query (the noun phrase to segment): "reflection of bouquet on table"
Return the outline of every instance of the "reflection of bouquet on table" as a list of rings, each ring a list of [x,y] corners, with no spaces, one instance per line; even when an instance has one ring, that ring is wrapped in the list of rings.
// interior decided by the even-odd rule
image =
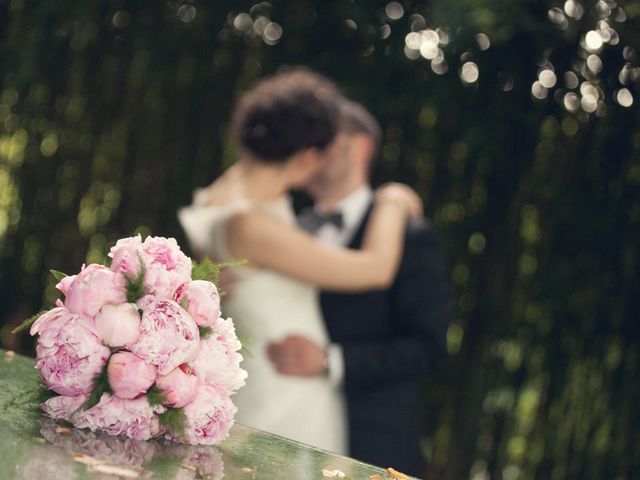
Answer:
[[[98,474],[106,474],[124,478],[149,478],[157,474],[163,477],[184,480],[197,479],[218,480],[224,478],[224,464],[221,453],[214,447],[206,446],[184,446],[160,440],[150,442],[105,435],[84,429],[69,429],[62,427],[54,420],[44,418],[40,421],[42,437],[50,444],[58,448],[53,448],[44,456],[36,455],[19,464],[16,470],[15,480],[39,478],[50,480],[59,479],[69,480],[80,477],[76,468],[79,463],[85,465],[88,471]]]
[[[42,408],[50,417],[71,422],[74,426],[142,440],[160,436],[190,444],[212,444],[226,437],[232,425],[236,409],[229,397],[245,384],[246,372],[240,368],[241,348],[232,320],[221,318],[219,295],[214,283],[220,268],[207,260],[195,265],[180,249],[174,239],[148,237],[143,241],[139,236],[119,240],[110,252],[111,266],[92,264],[83,267],[77,275],[69,276],[54,272],[59,278],[58,288],[65,297],[56,301],[56,307],[37,317],[31,328],[31,335],[38,333],[36,366],[46,387],[57,394],[42,404]]]

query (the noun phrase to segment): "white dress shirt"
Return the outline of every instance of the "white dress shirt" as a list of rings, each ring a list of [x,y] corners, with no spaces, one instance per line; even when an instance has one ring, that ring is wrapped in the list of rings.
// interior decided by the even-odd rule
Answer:
[[[340,229],[335,224],[328,223],[322,226],[316,231],[315,236],[318,240],[326,244],[344,247],[348,246],[353,239],[359,226],[364,218],[373,199],[373,191],[369,185],[365,185],[350,194],[338,203],[334,211],[342,213],[343,217],[343,225]],[[344,376],[344,358],[342,349],[339,344],[331,343],[327,348],[327,364],[330,381],[335,385],[339,385],[343,382]],[[318,212],[321,213],[330,213],[328,212]]]
[[[369,207],[373,199],[373,191],[369,185],[364,185],[340,201],[333,212],[340,212],[343,216],[343,225],[340,230],[335,224],[328,223],[320,227],[315,234],[316,238],[326,244],[346,247],[351,242]],[[320,211],[318,213],[330,213]],[[320,210],[317,206],[315,210]]]

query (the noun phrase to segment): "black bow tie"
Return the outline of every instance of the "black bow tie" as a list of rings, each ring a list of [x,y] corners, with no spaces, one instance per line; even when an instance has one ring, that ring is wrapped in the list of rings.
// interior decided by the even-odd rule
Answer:
[[[343,214],[340,212],[334,212],[325,214],[317,212],[313,209],[310,208],[303,211],[299,217],[298,222],[301,228],[308,232],[313,234],[319,230],[324,225],[329,224],[333,224],[339,229],[343,229]]]

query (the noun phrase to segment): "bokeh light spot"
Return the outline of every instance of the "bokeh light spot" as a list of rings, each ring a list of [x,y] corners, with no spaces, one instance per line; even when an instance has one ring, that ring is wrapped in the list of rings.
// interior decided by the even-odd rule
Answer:
[[[621,106],[625,107],[629,107],[633,105],[633,97],[629,89],[623,88],[617,92],[616,96],[616,100]]]
[[[565,94],[563,101],[565,107],[568,111],[573,112],[577,111],[580,105],[580,100],[577,94],[573,92],[569,92]]]
[[[589,93],[583,96],[580,101],[581,106],[584,111],[590,113],[595,112],[598,106],[598,101],[597,97]]]
[[[559,28],[563,30],[568,27],[568,21],[563,11],[560,8],[554,7],[548,10],[548,16],[549,20]]]
[[[462,67],[460,73],[460,77],[464,83],[469,84],[475,83],[479,77],[479,68],[475,63],[471,62],[466,62]]]
[[[561,126],[564,133],[568,136],[573,136],[577,134],[578,130],[578,122],[572,117],[568,117],[563,120]]]
[[[572,0],[567,0],[564,5],[564,10],[566,14],[575,20],[580,20],[584,13],[584,8],[579,2]]]
[[[603,39],[598,31],[592,30],[587,33],[585,37],[585,43],[588,50],[592,51],[596,51],[603,47]]]
[[[355,31],[357,31],[358,27],[356,22],[354,20],[350,19],[346,19],[344,22],[345,26],[350,30]]]
[[[549,89],[555,86],[557,79],[556,74],[550,69],[545,69],[540,72],[538,77],[540,83],[544,88]]]
[[[240,31],[245,32],[249,30],[253,27],[253,19],[249,14],[245,13],[240,13],[234,18],[233,23],[234,28]]]
[[[474,232],[470,237],[468,241],[468,249],[470,253],[475,255],[479,254],[483,252],[486,246],[486,239],[484,235],[479,232]]]
[[[433,72],[439,75],[443,75],[447,72],[449,67],[448,64],[444,58],[442,58],[436,57],[431,63],[431,68]]]
[[[404,14],[404,10],[403,6],[399,3],[394,1],[387,4],[385,8],[385,13],[388,18],[392,20],[399,20]]]
[[[187,23],[192,22],[196,17],[197,12],[195,7],[191,5],[183,5],[178,8],[177,15],[180,21]]]
[[[420,53],[425,59],[432,60],[438,56],[438,46],[428,42],[423,42],[420,47]]]
[[[269,45],[274,45],[278,43],[283,34],[283,30],[281,26],[274,22],[270,22],[265,28],[263,34],[263,38],[265,42]]]
[[[484,51],[490,48],[491,44],[491,42],[489,38],[486,34],[482,33],[480,33],[476,35],[476,41],[480,49],[480,50]]]
[[[587,66],[591,72],[595,73],[596,74],[600,72],[603,68],[603,64],[599,56],[592,54],[587,59]]]
[[[422,38],[419,32],[410,32],[405,38],[405,43],[407,47],[415,50],[419,50],[422,42]]]
[[[41,142],[40,149],[42,155],[46,157],[50,157],[54,155],[58,149],[58,142],[56,134],[50,134],[45,136]]]
[[[120,10],[115,12],[112,18],[113,25],[117,28],[124,28],[129,25],[130,21],[130,14],[126,11]]]
[[[464,335],[464,329],[460,324],[456,323],[451,323],[447,331],[446,337],[447,341],[447,349],[450,354],[454,354],[458,352],[462,344],[463,339]]]
[[[548,94],[548,90],[544,87],[540,81],[535,81],[532,85],[531,89],[531,93],[534,98],[541,100],[546,98]]]
[[[566,88],[571,89],[575,89],[579,84],[579,80],[577,76],[574,72],[570,71],[567,71],[564,75],[564,81]]]

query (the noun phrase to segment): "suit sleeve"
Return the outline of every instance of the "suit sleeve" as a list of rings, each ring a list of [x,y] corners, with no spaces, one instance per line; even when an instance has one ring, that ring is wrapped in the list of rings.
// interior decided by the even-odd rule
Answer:
[[[404,257],[396,280],[390,291],[390,311],[393,334],[387,339],[365,340],[341,344],[344,356],[344,380],[346,389],[373,386],[382,382],[390,383],[421,379],[446,359],[446,334],[451,318],[450,300],[451,296],[450,275],[442,244],[437,234],[429,227],[423,225],[408,231]]]

